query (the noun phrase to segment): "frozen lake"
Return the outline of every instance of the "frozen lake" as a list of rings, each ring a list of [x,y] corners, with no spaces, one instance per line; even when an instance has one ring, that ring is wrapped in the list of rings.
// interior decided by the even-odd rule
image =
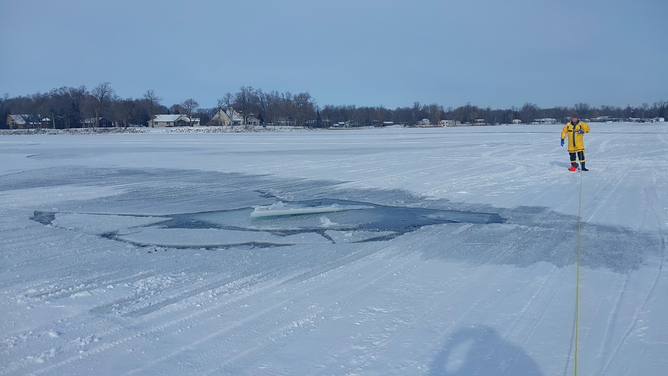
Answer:
[[[668,367],[668,279],[664,270],[668,216],[668,126],[664,124],[593,124],[585,140],[588,172],[569,173],[568,151],[558,145],[561,125],[247,133],[173,134],[156,131],[145,134],[0,136],[0,315],[0,375],[155,375],[551,375],[573,374],[578,214],[580,210],[581,252],[578,359],[580,375],[663,375]]]

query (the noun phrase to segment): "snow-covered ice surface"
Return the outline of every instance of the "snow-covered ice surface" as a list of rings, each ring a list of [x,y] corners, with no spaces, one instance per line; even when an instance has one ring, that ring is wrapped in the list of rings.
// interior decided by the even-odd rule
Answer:
[[[573,373],[578,209],[581,191],[582,251],[578,356],[578,372],[583,375],[665,375],[668,368],[668,279],[665,268],[668,210],[668,124],[594,124],[586,139],[588,173],[570,173],[567,151],[558,144],[561,125],[208,134],[133,134],[0,136],[0,375],[567,375]],[[280,208],[276,216],[251,217],[251,212]]]

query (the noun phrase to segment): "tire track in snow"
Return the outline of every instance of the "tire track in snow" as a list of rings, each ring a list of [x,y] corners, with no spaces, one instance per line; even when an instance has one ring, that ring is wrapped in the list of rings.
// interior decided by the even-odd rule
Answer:
[[[622,338],[618,344],[613,351],[613,352],[603,368],[602,375],[606,374],[611,364],[616,357],[620,350],[627,340],[630,335],[636,327],[640,315],[645,309],[645,307],[650,300],[650,298],[654,292],[662,274],[663,265],[664,257],[662,257],[659,269],[653,282],[643,300],[639,308],[637,308],[629,326],[625,332]],[[662,238],[664,245],[666,240]]]
[[[205,342],[209,342],[221,336],[234,336],[233,330],[241,329],[233,343],[229,345],[225,342],[205,352],[199,352],[198,360],[202,361],[206,358],[211,359],[207,364],[213,362],[224,354],[226,350],[234,354],[233,356],[223,356],[226,360],[223,366],[217,366],[204,374],[220,372],[220,368],[236,369],[243,368],[238,362],[246,363],[255,361],[257,356],[262,355],[267,348],[281,347],[292,336],[297,334],[306,327],[295,327],[293,319],[296,315],[292,312],[309,312],[300,318],[300,321],[310,322],[309,327],[315,327],[324,319],[312,320],[314,314],[306,308],[325,305],[322,301],[331,301],[343,293],[343,297],[353,295],[362,289],[374,284],[379,280],[395,272],[421,256],[416,254],[413,258],[405,261],[396,267],[385,270],[377,269],[376,273],[367,275],[364,283],[353,290],[343,289],[337,284],[331,282],[302,290],[296,295],[292,295],[268,308],[210,334],[205,337],[180,348],[164,357],[152,362],[143,368],[131,371],[127,374],[133,374],[145,370],[149,367],[177,356],[190,349]],[[388,251],[382,248],[372,252],[362,252],[369,256],[374,253]],[[279,288],[295,277],[282,281],[275,286]],[[243,349],[239,348],[241,343],[250,343],[251,347]],[[259,337],[266,340],[260,341],[256,333],[267,333]],[[222,346],[229,346],[233,347],[232,351],[226,348],[218,349]],[[351,263],[355,262],[358,258],[352,258]]]
[[[617,293],[613,307],[608,316],[606,327],[599,351],[598,357],[602,363],[600,369],[605,369],[606,365],[605,360],[610,358],[607,357],[610,347],[610,343],[613,329],[619,313],[621,309],[623,300],[627,290],[630,278],[630,274],[627,274],[621,287],[617,290]],[[611,290],[614,286],[610,286]]]
[[[391,336],[375,341],[372,351],[365,351],[363,355],[358,356],[359,360],[356,360],[357,365],[351,370],[347,371],[346,375],[357,374],[356,372],[363,372],[363,368],[377,359],[377,355],[389,347],[392,343],[414,327],[419,322],[423,320],[433,313],[438,308],[460,294],[480,276],[486,272],[487,268],[482,268],[484,269],[467,280],[444,298],[424,312],[406,326],[399,330]],[[342,349],[335,355],[329,355],[333,360],[327,365],[320,369],[307,374],[310,375],[316,375],[341,371],[341,365],[335,364],[337,359],[341,359],[352,353],[351,349],[368,349],[367,343],[370,339],[365,336],[359,341]],[[457,327],[463,321],[467,314],[471,312],[492,293],[482,296],[455,320],[447,326],[451,328]],[[463,267],[458,274],[450,279],[445,285],[450,285],[450,282],[461,280],[464,274]]]
[[[106,308],[116,305],[122,306],[127,303],[129,305],[132,303],[143,300],[143,297],[148,296],[145,294],[134,294],[134,295],[116,300],[91,309],[89,312],[96,313],[96,314],[111,313],[104,310]],[[124,329],[124,326],[120,326],[110,330],[109,329],[94,332],[97,337],[108,337]],[[59,347],[58,355],[77,350],[79,346],[69,343],[71,344]],[[11,369],[17,369],[24,365],[28,364],[25,361],[21,360],[7,366]],[[150,320],[151,318],[146,319],[148,320],[134,320],[135,324],[140,325],[145,322]],[[184,270],[197,269],[197,266],[193,266],[185,269],[179,269],[182,273]],[[133,279],[136,281],[147,279],[140,276]],[[231,291],[238,291],[242,287],[238,287]],[[188,297],[193,294],[185,294],[184,298]],[[243,279],[237,280],[242,282]],[[170,312],[162,312],[161,314]],[[254,283],[260,282],[258,280]],[[173,302],[179,301],[177,299]],[[89,327],[88,330],[92,330]],[[234,281],[233,283],[238,281]]]
[[[606,373],[613,361],[628,338],[635,328],[637,324],[640,314],[644,311],[646,306],[655,290],[661,278],[664,261],[666,257],[666,240],[663,231],[663,227],[660,219],[652,203],[653,202],[651,197],[647,196],[648,203],[657,220],[660,241],[661,257],[658,270],[655,278],[647,293],[644,298],[642,303],[635,313],[630,325],[626,331],[618,345],[615,348],[602,371],[602,376]],[[647,190],[645,190],[645,194],[648,195]]]
[[[326,317],[331,317],[337,311],[352,303],[341,302],[358,294],[363,290],[380,283],[382,279],[394,275],[399,270],[404,268],[409,264],[421,261],[420,255],[420,251],[414,251],[404,257],[401,264],[375,277],[374,274],[368,275],[374,278],[361,284],[357,283],[352,290],[341,287],[335,280],[318,289],[331,289],[331,292],[325,291],[318,291],[316,295],[323,297],[325,301],[330,303],[327,309],[328,314],[324,313],[320,314],[321,318],[318,322],[305,329],[309,331],[314,330],[316,326],[324,322]],[[255,362],[262,354],[266,353],[268,348],[280,347],[279,345],[288,340],[285,338],[278,345],[271,335],[267,337],[273,340],[268,344],[264,342],[250,349],[245,350],[243,353],[244,358],[239,359],[236,361],[243,361],[246,366]],[[460,269],[458,274],[451,276],[449,281],[455,284],[460,283],[466,273],[464,269]],[[238,364],[233,363],[225,365],[226,371],[233,373],[237,372],[244,367]],[[217,367],[210,370],[208,374],[220,372],[222,367]],[[467,285],[476,278],[465,281],[463,285]],[[221,352],[216,350],[212,356],[219,356]],[[314,291],[310,289],[308,295],[314,295]],[[349,352],[350,347],[347,347],[343,352]],[[325,370],[320,370],[315,373],[325,372]],[[482,270],[478,275],[485,273]],[[342,291],[347,292],[341,296]],[[469,227],[473,225],[467,225],[464,227]],[[482,257],[488,255],[484,253]]]
[[[395,274],[399,270],[403,268],[410,263],[414,262],[419,259],[419,255],[414,254],[408,257],[395,267],[380,271],[375,274],[368,274],[363,283],[354,285],[352,290],[341,289],[339,285],[331,282],[317,288],[313,289],[306,295],[310,297],[314,295],[318,297],[318,301],[311,301],[305,300],[299,303],[302,306],[306,306],[310,303],[317,306],[325,306],[329,305],[323,312],[319,312],[316,316],[316,320],[309,326],[301,328],[301,332],[291,332],[289,336],[281,334],[280,328],[264,338],[272,340],[268,342],[263,341],[258,345],[245,350],[240,355],[228,360],[224,366],[219,366],[205,373],[210,374],[215,373],[219,370],[223,369],[229,371],[233,371],[237,369],[241,369],[255,363],[265,354],[267,349],[273,348],[277,350],[285,346],[289,339],[298,334],[306,334],[327,320],[327,318],[337,310],[343,309],[346,305],[338,302],[347,299],[376,284],[383,279]],[[330,304],[333,299],[336,303]]]
[[[515,238],[510,234],[502,240],[508,242],[508,238],[512,238],[510,244],[504,245],[505,250],[498,252],[492,251],[487,253],[483,253],[478,257],[492,255],[478,272],[472,277],[468,273],[469,269],[461,268],[458,274],[449,279],[446,285],[460,280],[464,277],[468,277],[465,282],[458,287],[453,291],[392,336],[383,340],[374,346],[374,348],[364,354],[355,369],[349,370],[347,374],[354,374],[357,372],[363,372],[363,368],[378,358],[378,354],[383,351],[410,329],[414,327],[419,322],[423,320],[438,308],[465,290],[465,288],[476,280],[481,276],[486,274],[489,268],[497,261],[509,254],[521,244],[528,242],[529,234],[537,228],[543,223],[556,215],[556,212],[543,212],[537,221],[537,225],[523,229],[521,236]],[[482,297],[462,314],[450,327],[455,327],[459,323],[478,305],[489,295]],[[330,367],[335,367],[337,372],[341,372],[341,368],[330,363],[330,365],[314,372],[308,375],[317,375],[336,371]],[[339,356],[350,353],[351,348],[358,345],[354,344],[339,351]],[[367,348],[363,345],[358,348]]]
[[[554,268],[548,277],[543,279],[543,282],[533,295],[529,301],[522,309],[522,319],[516,321],[506,333],[503,338],[508,337],[509,341],[518,346],[516,351],[509,363],[513,364],[521,354],[521,349],[525,348],[527,343],[531,338],[536,329],[543,319],[547,311],[554,302],[555,298],[562,288],[564,284],[562,282],[571,274],[569,268]],[[546,302],[540,302],[539,299],[544,291],[553,288],[554,290],[549,297],[544,298]],[[505,370],[501,375],[508,375],[510,370]]]
[[[413,260],[407,260],[398,266],[388,270],[379,269],[375,268],[373,273],[366,275],[365,280],[371,279],[361,285],[357,284],[351,289],[342,288],[340,284],[332,282],[305,290],[297,296],[306,297],[300,301],[293,296],[262,313],[263,317],[270,314],[274,314],[251,326],[247,324],[241,327],[243,333],[236,339],[232,350],[227,352],[236,353],[235,362],[228,362],[226,368],[233,369],[243,368],[239,363],[247,364],[266,352],[268,348],[280,348],[292,337],[304,330],[312,330],[325,320],[323,315],[320,319],[311,319],[312,315],[306,308],[310,306],[321,306],[326,305],[321,300],[329,302],[344,291],[345,295],[341,299],[354,295],[363,289],[373,285],[381,279],[391,275],[409,263],[419,259],[419,254],[412,252]],[[285,286],[289,280],[294,283],[305,280],[303,274],[308,274],[312,279],[334,269],[330,267],[325,270],[316,267],[317,272],[305,273],[281,282],[279,286]],[[295,310],[295,299],[301,308],[296,311],[301,312],[309,312],[298,320],[309,324],[295,328],[292,318],[296,315],[290,312]],[[363,257],[351,257],[346,259],[350,264],[364,257],[369,257],[375,253],[389,251],[384,248],[374,250],[375,246],[367,246],[372,248],[372,252],[362,250]],[[209,358],[214,362],[227,350],[219,345],[216,348],[207,352]],[[224,335],[230,336],[229,329],[224,328],[205,339],[210,341],[217,337]],[[270,338],[269,342],[263,341],[258,346],[256,333],[268,333],[262,338]],[[164,361],[180,354],[190,347],[179,350],[160,360]],[[251,342],[251,348],[240,350],[239,343]],[[283,306],[291,306],[289,311],[278,309]],[[216,373],[220,365],[210,371]],[[198,360],[202,361],[202,352]],[[373,264],[383,261],[375,260]],[[279,323],[285,323],[282,327]],[[289,335],[284,332],[290,331]]]
[[[623,169],[622,172],[619,172],[615,175],[619,178],[615,179],[609,179],[610,182],[608,183],[595,194],[590,200],[583,204],[588,206],[587,214],[588,218],[582,222],[589,223],[595,216],[601,208],[605,206],[610,198],[624,180],[631,170],[630,166]],[[616,182],[613,187],[613,182],[616,180]],[[606,170],[610,172],[610,169]]]
[[[83,281],[76,281],[63,286],[56,286],[58,282],[47,282],[49,286],[42,288],[39,292],[33,293],[28,292],[26,295],[27,298],[40,300],[49,299],[61,299],[66,298],[78,293],[90,291],[101,287],[110,285],[135,282],[155,275],[155,271],[142,271],[129,275],[122,276],[123,272],[116,271],[109,273],[103,273],[102,276]],[[34,286],[31,290],[35,289]]]
[[[444,304],[458,293],[463,291],[464,287],[486,272],[493,263],[510,253],[521,244],[526,244],[531,237],[530,233],[536,229],[542,227],[544,223],[558,216],[556,210],[543,212],[535,219],[535,223],[532,227],[525,228],[521,236],[513,241],[512,243],[505,246],[505,251],[498,253],[483,265],[485,266],[475,277],[469,280],[462,286],[431,308],[405,328],[384,343],[376,348],[366,356],[366,360],[360,365],[346,374],[354,374],[358,371],[377,358],[377,354],[382,350],[386,348],[394,341],[424,318],[431,312],[440,306]],[[540,319],[535,321],[525,339],[524,343],[528,340],[542,318],[550,304],[558,292],[561,288],[561,285],[551,297],[549,302],[541,311]],[[462,315],[451,327],[454,327],[465,318],[467,313],[472,311],[486,296],[479,300]],[[568,270],[563,270],[560,274],[564,278],[569,274]],[[565,223],[558,231],[563,231],[570,225]],[[324,369],[311,374],[314,375],[323,373],[327,371]],[[557,209],[565,205],[565,203],[559,205]],[[541,290],[547,285],[543,283]],[[504,236],[504,241],[508,238]],[[533,296],[538,296],[538,292]],[[556,273],[556,269],[552,274]],[[533,303],[534,299],[529,303]]]
[[[246,288],[250,289],[249,292],[242,295],[223,302],[213,304],[206,308],[198,308],[198,310],[185,316],[181,316],[156,326],[154,325],[147,329],[136,332],[132,335],[109,342],[103,342],[98,346],[88,350],[84,353],[72,356],[57,363],[31,373],[35,375],[59,368],[90,356],[100,354],[104,351],[112,349],[121,344],[126,344],[132,340],[143,339],[149,335],[161,332],[178,325],[183,325],[187,327],[195,318],[202,316],[214,310],[219,310],[226,306],[236,303],[241,304],[244,300],[254,298],[255,295],[265,292],[275,286],[279,286],[286,280],[295,278],[295,275],[289,275],[284,278],[272,281],[269,285],[254,289],[250,288],[258,283],[267,279],[267,275],[272,274],[273,278],[275,273],[279,268],[273,268],[271,272],[243,278],[231,283],[239,283],[243,284],[245,280],[254,280],[250,283],[246,282]],[[144,315],[145,320],[135,321],[134,326],[140,326],[144,323],[155,321],[162,315],[171,314],[176,311],[185,309],[183,307],[169,310],[158,310],[149,315]],[[123,326],[111,330],[95,333],[99,337],[107,338],[115,333],[123,330]],[[232,289],[227,293],[230,294],[235,291],[242,291],[238,289]],[[307,256],[294,257],[300,259]],[[66,352],[66,348],[58,354]],[[126,298],[127,302],[133,301]],[[172,332],[177,330],[172,329]]]
[[[276,286],[281,283],[281,279],[270,284],[224,302],[218,303],[191,313],[184,316],[180,316],[174,319],[156,326],[155,325],[143,330],[138,331],[128,336],[108,342],[102,343],[100,346],[90,349],[84,353],[72,356],[57,363],[52,364],[44,368],[28,373],[28,375],[36,375],[57,369],[77,361],[96,355],[100,354],[122,344],[125,344],[132,340],[146,338],[148,335],[163,331],[176,325],[185,323],[186,327],[193,319],[211,311],[220,309],[225,306],[253,296],[254,295]],[[100,337],[109,336],[111,333],[99,333]],[[112,333],[117,331],[121,328],[112,331]]]

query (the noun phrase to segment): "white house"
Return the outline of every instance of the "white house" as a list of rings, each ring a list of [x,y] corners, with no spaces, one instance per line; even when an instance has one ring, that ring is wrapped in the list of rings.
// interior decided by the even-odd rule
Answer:
[[[257,126],[261,125],[260,124],[260,120],[258,118],[257,119],[253,113],[250,113],[246,118],[246,125]]]
[[[457,125],[455,120],[440,120],[439,123],[440,126],[446,126],[444,127],[453,126]]]
[[[612,120],[612,117],[610,116],[601,116],[591,119],[592,122],[607,122]]]
[[[557,120],[553,118],[543,118],[539,119],[535,119],[533,123],[534,124],[556,124],[557,122]]]
[[[219,108],[217,112],[210,121],[207,125],[218,126],[241,125],[243,123],[242,116],[231,107],[226,111],[221,108]]]
[[[176,114],[172,115],[160,114],[162,115],[155,115],[153,119],[148,122],[149,127],[171,127],[194,126],[200,126],[200,118],[190,118],[185,115],[180,114]]]
[[[512,122],[512,124],[520,124],[522,123],[521,119],[513,119]]]
[[[232,120],[231,119],[225,111],[221,108],[219,108],[217,112],[212,118],[207,125],[214,126],[228,126],[232,124]]]

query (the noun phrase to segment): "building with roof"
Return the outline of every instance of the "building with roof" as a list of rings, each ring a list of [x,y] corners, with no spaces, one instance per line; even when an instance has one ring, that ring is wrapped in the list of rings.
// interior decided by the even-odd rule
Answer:
[[[557,119],[551,118],[542,118],[538,119],[534,119],[533,124],[542,124],[540,125],[547,124],[557,124]]]
[[[448,127],[451,126],[456,126],[457,124],[458,123],[454,120],[448,119],[444,119],[439,121],[439,125],[442,126]]]
[[[97,119],[93,117],[94,118],[87,118],[82,120],[82,125],[84,128],[105,127],[109,127],[113,126],[113,123],[107,119],[103,117],[98,117]]]
[[[148,122],[149,127],[169,127],[200,126],[200,118],[192,118],[192,119],[185,115],[179,114],[162,114],[160,115],[155,115],[153,119]]]
[[[24,115],[16,114],[14,115],[11,114],[7,115],[7,126],[11,129],[22,129],[26,128],[27,121]]]
[[[50,126],[50,118],[41,118],[37,115],[21,114],[8,114],[7,117],[7,121],[6,123],[9,129],[31,129],[46,128]]]
[[[215,115],[212,118],[206,125],[217,126],[243,125],[243,120],[242,116],[231,107],[226,110],[221,109],[223,108],[219,108]]]

